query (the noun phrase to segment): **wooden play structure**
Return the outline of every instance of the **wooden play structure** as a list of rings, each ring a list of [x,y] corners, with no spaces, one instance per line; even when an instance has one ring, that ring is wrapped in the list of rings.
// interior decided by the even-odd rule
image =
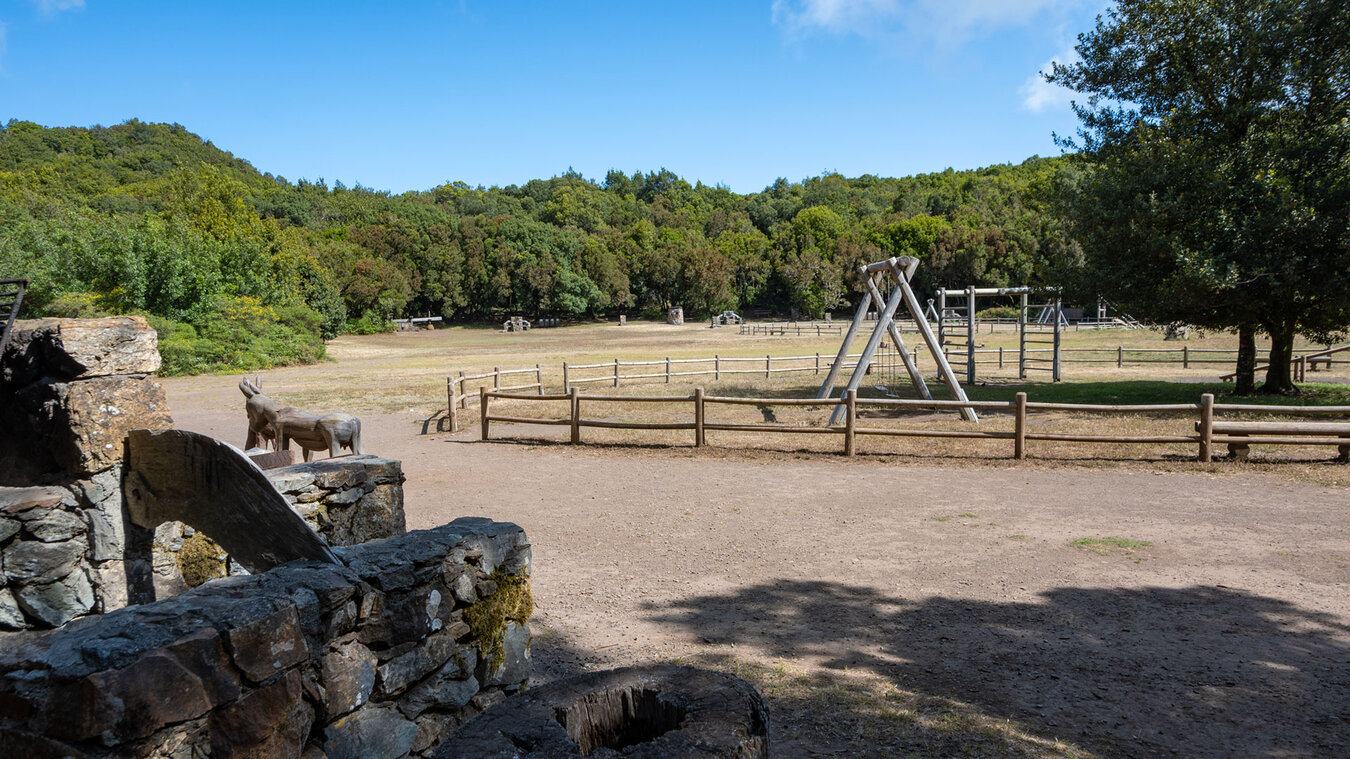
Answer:
[[[1019,295],[1018,322],[1019,345],[1018,354],[1018,379],[1026,379],[1028,371],[1050,371],[1054,382],[1061,380],[1061,335],[1066,323],[1061,299],[1056,297],[1045,305],[1038,316],[1037,324],[1050,325],[1051,339],[1028,337],[1028,296],[1035,291],[1029,287],[1001,288],[980,288],[969,286],[963,290],[951,289],[938,289],[938,304],[935,310],[929,301],[929,314],[936,314],[938,325],[938,341],[940,345],[958,348],[965,355],[957,363],[964,369],[967,385],[976,383],[976,336],[978,329],[977,298]],[[1030,356],[1027,347],[1030,343],[1052,346],[1051,358],[1038,358]],[[965,333],[961,342],[950,339],[954,327],[963,327]],[[965,298],[965,306],[949,305],[948,298]]]
[[[840,370],[844,365],[850,346],[867,317],[872,303],[882,306],[871,335],[841,395],[845,397],[856,392],[873,361],[884,339],[889,336],[898,357],[903,363],[913,386],[922,400],[932,401],[933,397],[903,339],[894,318],[902,302],[910,313],[937,366],[939,376],[956,401],[966,404],[968,400],[924,314],[923,309],[909,283],[919,263],[917,258],[906,256],[872,263],[859,268],[867,288],[841,343],[839,352],[817,394],[818,399],[831,398]],[[973,407],[961,406],[959,410],[963,419],[977,423],[978,417]],[[828,424],[836,425],[845,409],[837,405]],[[889,297],[884,296],[880,287],[889,278],[893,282]]]

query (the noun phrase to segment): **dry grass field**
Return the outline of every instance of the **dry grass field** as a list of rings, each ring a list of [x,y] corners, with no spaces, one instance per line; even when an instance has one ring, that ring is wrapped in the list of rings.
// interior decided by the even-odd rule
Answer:
[[[1206,756],[1334,756],[1350,754],[1350,534],[1347,465],[1327,463],[1329,450],[1258,448],[1254,462],[1197,464],[1193,448],[1036,443],[1025,462],[1011,459],[1011,442],[864,438],[857,457],[844,458],[836,435],[752,435],[709,431],[709,447],[694,449],[690,431],[584,431],[585,446],[566,445],[567,428],[501,424],[487,444],[478,440],[477,409],[463,412],[463,432],[422,434],[425,421],[444,406],[446,375],[543,364],[549,393],[561,388],[560,362],[833,354],[830,339],[739,336],[734,329],[632,324],[543,329],[513,336],[475,328],[339,339],[330,345],[333,362],[266,372],[264,389],[297,406],[362,414],[367,451],[403,460],[410,528],[428,527],[469,513],[521,523],[534,543],[535,657],[539,681],[590,669],[653,661],[683,661],[734,671],[755,682],[772,705],[775,756],[1017,757]],[[1067,365],[1064,384],[1013,385],[1014,377],[992,375],[970,393],[995,399],[1022,388],[1034,399],[1177,399],[1211,388],[1223,365]],[[178,425],[242,443],[243,413],[235,377],[166,379]],[[615,390],[598,383],[584,392],[688,395],[698,385],[718,395],[777,398],[810,395],[818,379],[811,373],[643,381]],[[1192,418],[1127,418],[1034,415],[1030,423],[1085,430],[1188,431]],[[1068,333],[1065,345],[1169,346],[1154,332]],[[686,418],[689,409],[627,403],[595,408],[604,419]],[[867,423],[962,429],[952,415],[927,413]],[[1312,400],[1343,404],[1344,365],[1327,374]],[[504,402],[492,412],[562,416],[567,404]],[[819,425],[826,411],[769,407],[780,422]],[[718,406],[719,418],[762,421],[762,409]],[[1189,345],[1231,347],[1232,336],[1209,336]],[[1006,428],[1007,415],[988,414],[981,428]]]

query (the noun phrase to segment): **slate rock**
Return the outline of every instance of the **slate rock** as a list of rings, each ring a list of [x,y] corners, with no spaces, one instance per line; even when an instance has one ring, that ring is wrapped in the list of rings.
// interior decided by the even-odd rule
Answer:
[[[0,629],[16,630],[25,628],[26,624],[12,591],[8,588],[0,588]]]
[[[0,517],[0,543],[2,543],[18,533],[21,525],[18,520],[6,517]]]
[[[530,651],[530,631],[528,625],[518,625],[513,622],[508,622],[503,634],[503,653],[500,659],[496,657],[485,657],[478,667],[477,676],[484,686],[519,684],[529,678],[532,666]]]
[[[4,559],[5,573],[12,582],[50,583],[69,575],[84,555],[85,547],[82,542],[74,540],[54,543],[46,543],[34,540],[16,540],[6,549]]]
[[[304,465],[279,468],[267,472],[268,477],[280,493],[292,493],[300,491],[314,484],[315,476],[313,472],[303,468]]]
[[[209,717],[211,732],[211,754],[219,756],[293,757],[300,755],[314,718],[313,710],[303,699],[302,679],[298,671],[292,670],[271,684],[253,691],[231,704],[213,711]]]
[[[89,524],[90,559],[94,561],[105,561],[122,559],[125,549],[125,527],[121,513],[120,503],[118,503],[116,512],[99,508],[92,508],[85,511]]]
[[[80,741],[99,736],[125,741],[147,737],[166,726],[202,716],[211,708],[211,702],[200,678],[172,655],[163,651],[153,651],[123,668],[98,672],[55,692],[49,702],[47,719],[49,732],[58,738]]]
[[[474,579],[469,572],[465,572],[458,575],[449,585],[452,595],[462,604],[472,604],[478,602],[478,597],[476,592]]]
[[[158,379],[152,376],[135,377],[115,376],[65,382],[42,381],[26,387],[14,396],[29,418],[33,433],[44,442],[52,458],[68,472],[79,474],[99,472],[121,461],[128,432],[134,429],[164,430],[172,427],[165,391]]]
[[[44,376],[68,380],[115,375],[154,373],[161,365],[157,333],[142,316],[117,316],[91,319],[35,319],[16,322],[3,358],[3,371],[0,375],[4,382],[18,386],[26,385]]]
[[[437,633],[430,636],[406,653],[391,659],[378,667],[377,672],[379,676],[377,694],[380,698],[398,694],[411,684],[440,668],[459,650],[453,637],[443,633]]]
[[[325,691],[325,715],[329,719],[346,714],[364,705],[369,699],[375,685],[377,659],[370,649],[355,640],[337,646],[324,657],[321,664],[322,685]]]
[[[13,516],[23,514],[34,509],[54,507],[61,504],[75,505],[72,495],[63,488],[47,486],[36,486],[32,487],[0,487],[0,514]]]
[[[472,673],[477,663],[476,651],[469,647],[465,656],[458,656],[437,672],[412,688],[397,702],[400,709],[407,717],[414,718],[429,710],[435,709],[444,710],[463,708],[479,692],[480,683]]]
[[[339,719],[324,730],[325,739],[322,748],[329,759],[397,759],[409,753],[416,738],[418,729],[416,724],[403,718],[397,710],[390,708],[366,708]]]
[[[88,613],[93,607],[95,599],[91,582],[84,571],[74,571],[58,582],[24,585],[17,590],[17,599],[20,606],[30,617],[35,618],[52,627],[58,627],[81,615]]]
[[[86,531],[87,527],[84,519],[77,515],[57,508],[44,512],[40,518],[25,519],[24,530],[40,541],[49,543],[69,540],[77,535],[83,535]]]
[[[251,683],[259,683],[282,671],[305,661],[309,656],[309,650],[301,630],[298,613],[293,606],[287,606],[263,617],[231,629],[226,634],[226,640],[234,663]]]

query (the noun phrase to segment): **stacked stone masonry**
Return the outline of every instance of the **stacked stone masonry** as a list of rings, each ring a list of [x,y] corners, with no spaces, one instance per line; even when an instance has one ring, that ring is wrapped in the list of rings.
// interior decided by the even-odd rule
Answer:
[[[0,363],[0,630],[59,626],[78,616],[120,608],[128,603],[124,550],[126,538],[122,507],[123,443],[128,429],[166,429],[172,426],[163,388],[152,373],[161,366],[155,331],[139,316],[86,320],[39,320],[18,322]]]
[[[399,461],[366,454],[327,459],[264,471],[266,475],[296,513],[331,546],[350,546],[371,540],[403,534],[406,528],[402,484],[405,479]],[[154,540],[154,580],[158,597],[168,597],[207,580],[230,575],[246,574],[242,567],[232,562],[224,551],[191,527],[178,522],[167,522],[156,529]]]
[[[217,580],[173,598],[75,621],[58,630],[8,633],[0,642],[0,745],[25,756],[150,757],[219,756],[369,758],[425,755],[468,718],[521,689],[530,673],[528,624],[530,547],[520,527],[467,517],[437,528],[338,550],[344,566],[297,561],[262,574]]]

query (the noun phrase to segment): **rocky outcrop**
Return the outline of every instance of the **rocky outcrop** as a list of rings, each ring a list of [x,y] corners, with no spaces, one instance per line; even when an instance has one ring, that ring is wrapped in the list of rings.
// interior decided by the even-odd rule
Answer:
[[[122,496],[123,458],[127,434],[133,428],[166,429],[172,425],[163,388],[151,373],[159,367],[156,334],[140,316],[90,320],[41,320],[17,322],[0,364],[0,630],[56,626],[86,614],[121,608],[128,602],[128,577],[124,560],[128,539]]]
[[[42,319],[17,321],[0,364],[0,382],[16,387],[22,387],[45,378],[59,382],[120,375],[150,374],[159,370],[162,361],[157,349],[157,334],[142,316],[119,316],[93,319]]]
[[[0,745],[21,747],[35,756],[260,756],[385,757],[425,754],[469,717],[521,688],[529,673],[528,631],[530,547],[520,527],[468,517],[435,529],[337,550],[342,565],[296,561],[262,574],[227,578],[162,601],[126,608],[53,631],[15,633],[0,646]],[[37,576],[62,560],[37,551],[22,571]],[[465,582],[478,589],[473,601],[459,599],[453,588]]]

